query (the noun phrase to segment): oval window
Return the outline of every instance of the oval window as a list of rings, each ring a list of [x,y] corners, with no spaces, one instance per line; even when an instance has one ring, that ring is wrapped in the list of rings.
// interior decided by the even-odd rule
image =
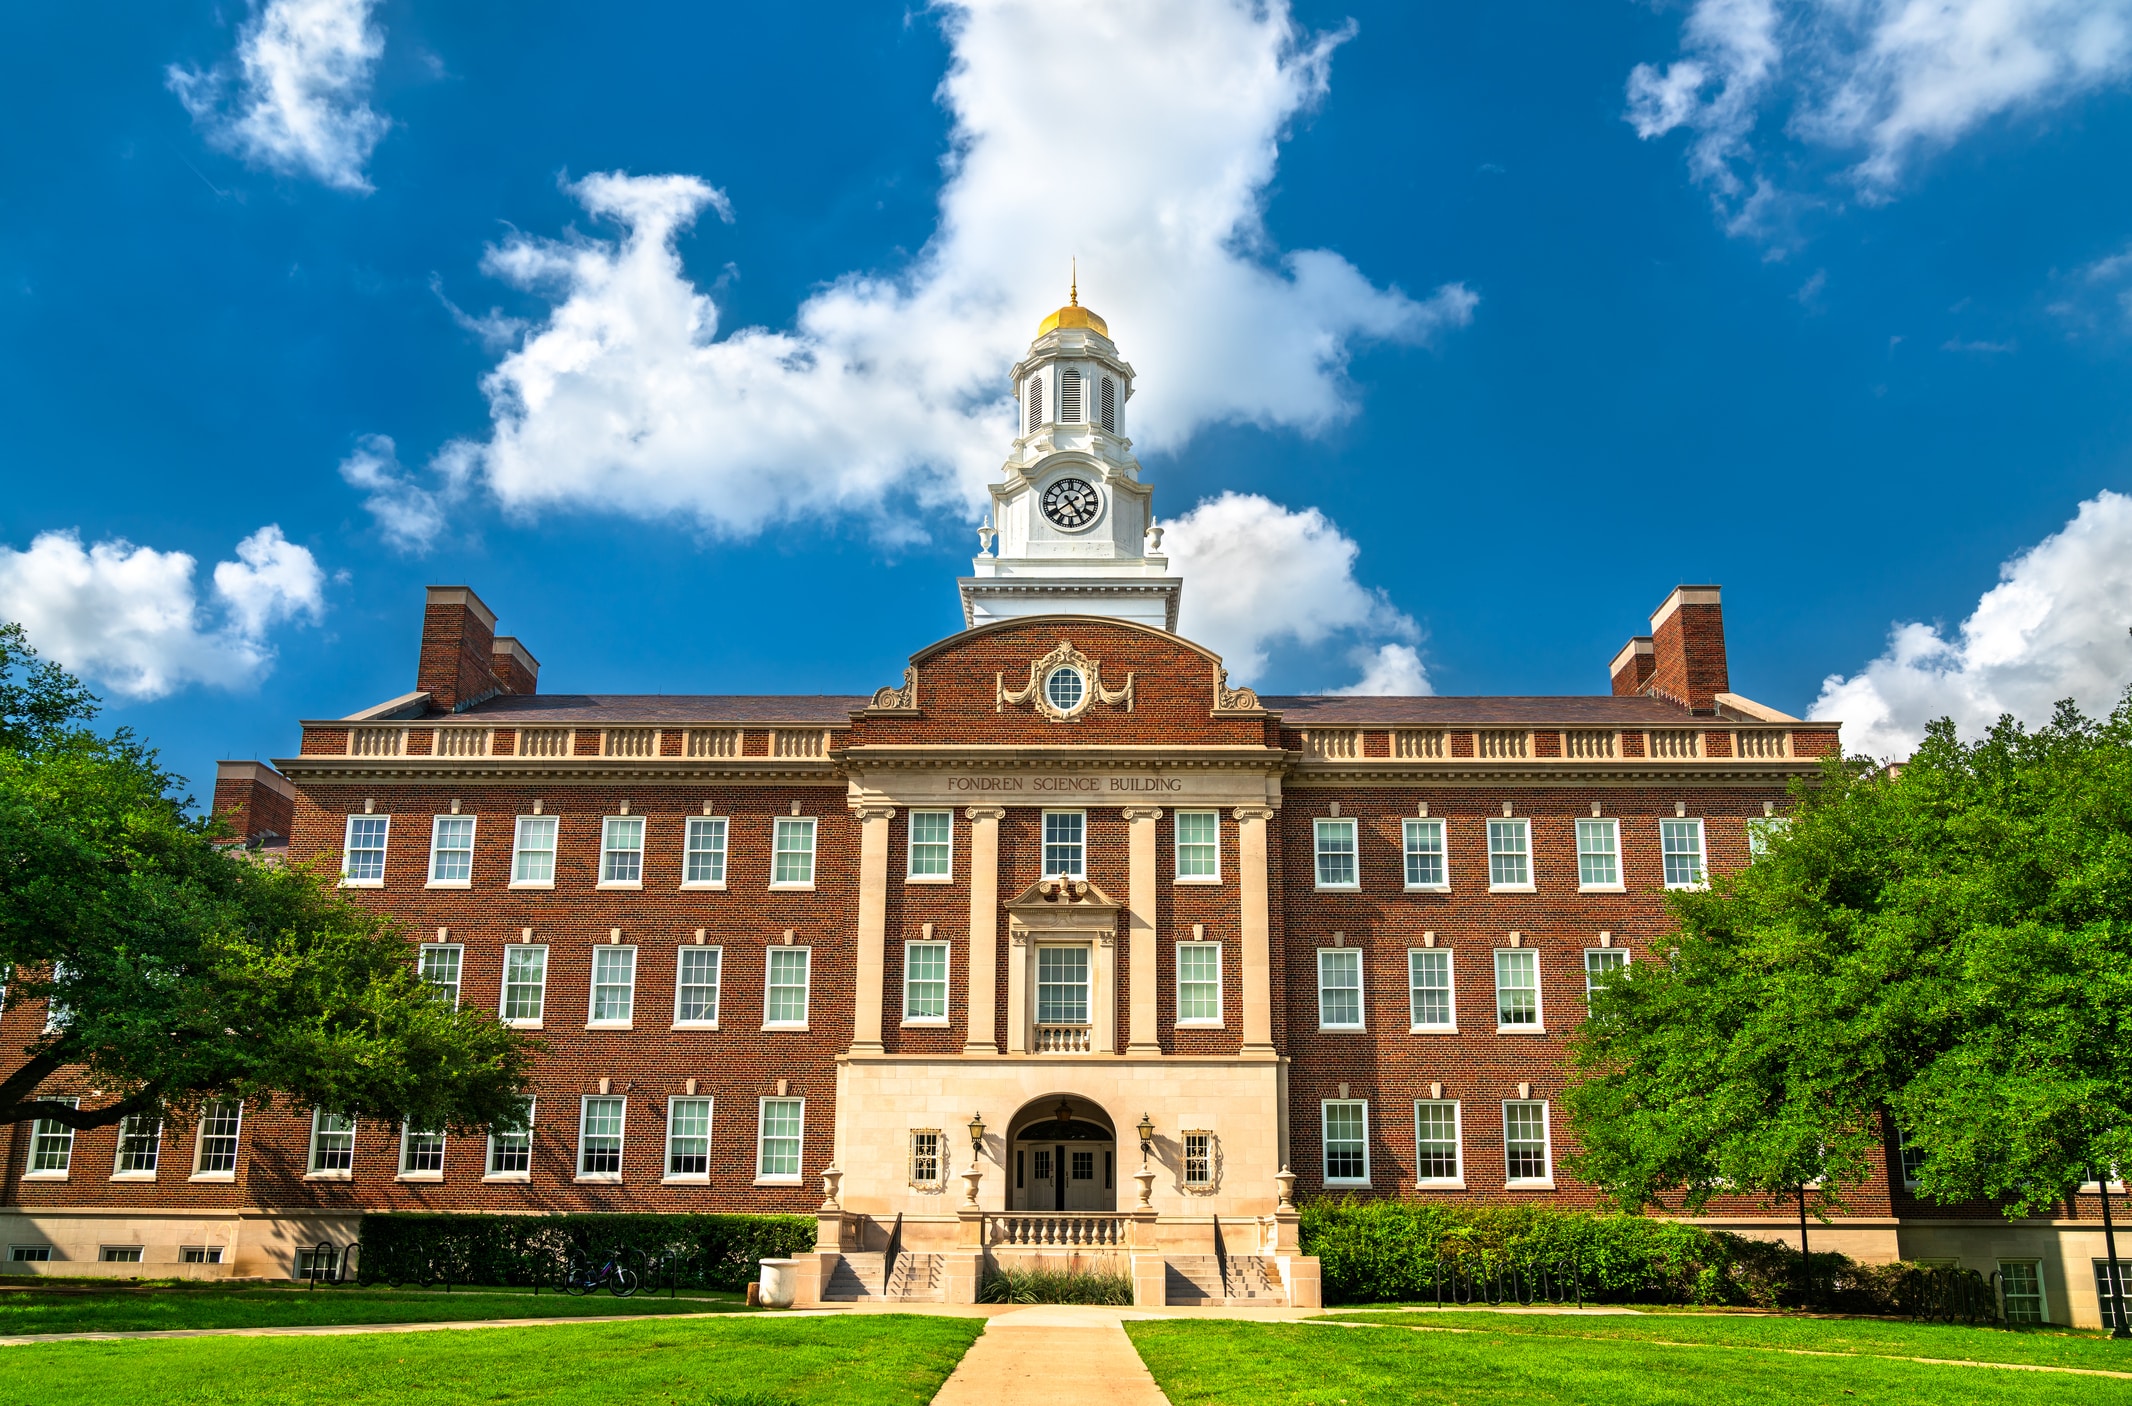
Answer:
[[[1078,707],[1084,697],[1085,685],[1080,672],[1071,666],[1061,666],[1050,673],[1045,684],[1046,696],[1053,706],[1063,712],[1069,712]]]

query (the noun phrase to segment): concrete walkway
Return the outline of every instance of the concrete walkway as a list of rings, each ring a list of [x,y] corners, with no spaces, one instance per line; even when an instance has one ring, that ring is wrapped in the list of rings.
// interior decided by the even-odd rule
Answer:
[[[1004,1401],[1063,1399],[1087,1406],[1169,1406],[1125,1334],[1121,1322],[1168,1316],[1125,1309],[1073,1306],[1033,1306],[990,1316],[985,1329],[933,1400],[933,1406],[997,1406]]]

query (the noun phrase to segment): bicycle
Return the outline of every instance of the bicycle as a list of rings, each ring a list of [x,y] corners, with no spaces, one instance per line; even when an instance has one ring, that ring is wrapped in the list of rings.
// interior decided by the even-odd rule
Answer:
[[[624,1251],[612,1250],[596,1273],[589,1270],[589,1260],[575,1259],[566,1273],[563,1287],[566,1293],[574,1297],[583,1297],[604,1286],[613,1297],[626,1298],[637,1292],[641,1281],[638,1273],[621,1262]]]

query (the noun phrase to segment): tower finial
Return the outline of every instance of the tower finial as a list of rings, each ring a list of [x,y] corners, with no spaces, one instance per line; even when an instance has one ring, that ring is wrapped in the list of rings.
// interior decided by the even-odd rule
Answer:
[[[1078,307],[1077,284],[1077,256],[1073,256],[1070,262],[1070,305]]]

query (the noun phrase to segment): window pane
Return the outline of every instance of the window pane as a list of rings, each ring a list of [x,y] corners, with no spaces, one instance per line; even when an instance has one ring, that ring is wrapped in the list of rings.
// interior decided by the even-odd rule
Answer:
[[[1089,1019],[1089,952],[1084,947],[1039,947],[1038,952],[1038,1022],[1044,1024],[1087,1024]]]
[[[685,947],[678,950],[676,1021],[714,1021],[718,1019],[719,992],[722,957],[722,949],[707,947]]]
[[[430,877],[432,881],[451,882],[466,881],[470,878],[474,828],[474,817],[436,817],[433,823],[433,834]]]
[[[1662,852],[1665,884],[1669,887],[1684,887],[1703,883],[1704,877],[1702,827],[1700,820],[1682,819],[1661,821]]]
[[[1184,1181],[1190,1185],[1209,1185],[1212,1181],[1211,1135],[1202,1133],[1187,1133],[1184,1138]]]
[[[462,949],[456,946],[427,943],[420,948],[419,967],[421,977],[433,990],[440,1001],[456,1007],[458,1001]]]
[[[803,1102],[799,1100],[766,1099],[762,1103],[758,1169],[758,1176],[798,1176],[801,1169],[801,1126]]]
[[[349,819],[343,874],[348,880],[361,882],[381,882],[384,877],[386,842],[389,817],[354,816]]]
[[[122,1121],[120,1128],[120,1141],[116,1171],[154,1173],[158,1169],[161,1123],[154,1115],[132,1115]]]
[[[1505,1135],[1507,1176],[1511,1180],[1544,1180],[1549,1176],[1545,1104],[1536,1101],[1505,1103]]]
[[[585,1098],[583,1105],[579,1171],[581,1175],[616,1174],[620,1173],[624,1120],[624,1100],[618,1097]]]
[[[1499,1024],[1507,1026],[1537,1026],[1539,1021],[1537,953],[1530,950],[1509,950],[1495,953]]]
[[[686,830],[685,883],[716,883],[724,881],[727,843],[727,820],[721,817],[690,818]]]
[[[513,945],[506,947],[502,1015],[505,1020],[540,1020],[543,1014],[546,947]]]
[[[707,1173],[711,1122],[711,1100],[707,1098],[682,1098],[671,1101],[669,1115],[668,1158],[667,1174],[671,1176],[703,1175]]]
[[[1213,943],[1186,943],[1178,945],[1178,1019],[1185,1021],[1217,1021],[1221,1019],[1220,998],[1220,946]]]
[[[951,813],[943,811],[915,811],[910,814],[910,830],[908,873],[911,877],[948,877],[951,873],[952,827]]]
[[[1449,1026],[1452,1021],[1451,953],[1443,950],[1416,950],[1409,953],[1410,977],[1410,1022],[1416,1026]]]
[[[1601,979],[1607,973],[1625,968],[1630,956],[1626,949],[1596,949],[1585,952],[1587,976],[1586,986],[1588,998]]]
[[[1577,833],[1580,885],[1613,885],[1619,883],[1617,828],[1615,822],[1605,819],[1591,819],[1577,821]]]
[[[778,884],[796,884],[813,883],[814,874],[815,825],[812,819],[781,819],[775,822],[772,882]]]
[[[609,817],[604,822],[601,882],[641,882],[644,822],[642,817]]]
[[[947,1013],[949,947],[947,943],[916,943],[906,945],[905,1002],[905,1019],[944,1019]]]
[[[1317,884],[1321,886],[1353,886],[1357,881],[1356,844],[1355,823],[1351,820],[1320,820],[1315,823]]]
[[[1176,817],[1177,878],[1218,878],[1218,815],[1214,812],[1179,812]]]
[[[1530,881],[1527,823],[1521,820],[1491,820],[1488,824],[1491,885],[1528,885]]]
[[[1442,820],[1413,819],[1404,821],[1406,884],[1411,887],[1442,887],[1448,882]]]
[[[514,883],[549,883],[554,879],[557,821],[555,817],[527,816],[517,818],[512,879]]]
[[[1323,1105],[1325,1180],[1361,1181],[1367,1178],[1366,1161],[1365,1104],[1359,1101],[1349,1102],[1329,1102]]]
[[[341,1114],[321,1109],[315,1111],[313,1140],[310,1170],[315,1172],[351,1170],[355,1128],[354,1118]]]
[[[241,1125],[241,1104],[233,1101],[208,1104],[201,1117],[197,1171],[202,1172],[231,1172],[235,1170]]]
[[[1417,1177],[1423,1180],[1457,1180],[1461,1177],[1457,1109],[1455,1101],[1418,1101],[1416,1105]]]
[[[32,1125],[31,1155],[29,1170],[35,1172],[65,1173],[70,1168],[74,1129],[54,1120],[38,1119]],[[55,1100],[78,1108],[78,1098],[66,1098]]]
[[[936,1185],[943,1179],[940,1150],[942,1136],[936,1131],[914,1131],[911,1135],[911,1154],[910,1181],[921,1186]]]
[[[625,1022],[632,1019],[635,951],[632,947],[609,946],[594,948],[592,1006],[590,1019],[595,1022]]]
[[[1327,1027],[1356,1027],[1362,1024],[1361,991],[1361,951],[1353,949],[1322,950],[1318,953],[1320,1024]]]
[[[523,1101],[518,1118],[513,1123],[492,1128],[489,1143],[488,1173],[493,1174],[523,1173],[529,1170],[534,1101],[529,1098]]]
[[[1083,877],[1085,872],[1085,815],[1077,813],[1048,813],[1044,814],[1043,877]]]
[[[402,1173],[439,1173],[443,1172],[445,1137],[441,1131],[433,1131],[405,1129],[402,1140]]]
[[[769,950],[767,1023],[776,1024],[804,1024],[808,1017],[808,982],[811,952],[802,948],[773,948]]]
[[[2043,1293],[2039,1265],[2035,1262],[2016,1262],[2002,1261],[2000,1265],[2001,1285],[2005,1320],[2009,1323],[2038,1323],[2044,1321]]]

